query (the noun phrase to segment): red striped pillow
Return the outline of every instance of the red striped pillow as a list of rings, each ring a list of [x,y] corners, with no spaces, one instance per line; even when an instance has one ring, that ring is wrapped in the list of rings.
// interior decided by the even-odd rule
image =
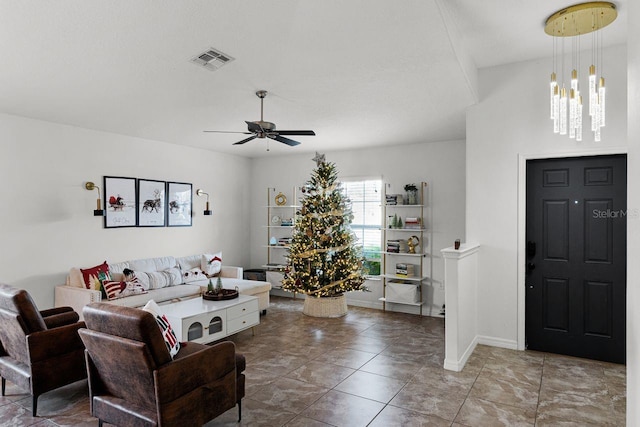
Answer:
[[[143,310],[147,311],[154,315],[170,354],[173,359],[180,349],[180,344],[169,322],[155,301],[152,298],[143,308]]]
[[[139,282],[137,278],[132,279],[134,280],[126,281],[112,281],[106,280],[102,282],[102,287],[106,295],[108,300],[112,300],[132,295],[147,293],[143,286]]]

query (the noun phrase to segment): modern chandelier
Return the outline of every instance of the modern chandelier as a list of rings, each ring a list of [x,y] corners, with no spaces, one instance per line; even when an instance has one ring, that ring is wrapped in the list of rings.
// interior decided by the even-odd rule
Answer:
[[[546,21],[545,32],[553,37],[553,67],[550,84],[550,117],[553,121],[553,131],[562,135],[567,134],[578,141],[582,141],[583,118],[583,98],[579,88],[578,71],[580,67],[580,37],[591,32],[591,64],[588,69],[588,111],[591,121],[591,127],[596,142],[601,140],[601,129],[606,123],[606,103],[605,80],[602,74],[602,31],[598,31],[613,22],[617,16],[616,6],[609,2],[588,2],[567,7],[551,15]],[[564,81],[565,63],[565,39],[571,37],[571,62],[570,83],[565,87]],[[561,66],[559,75],[557,70],[558,60],[558,42],[561,42]]]

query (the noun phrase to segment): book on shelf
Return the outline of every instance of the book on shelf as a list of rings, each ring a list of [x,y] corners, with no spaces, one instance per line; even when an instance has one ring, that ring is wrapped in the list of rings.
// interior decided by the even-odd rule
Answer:
[[[411,229],[420,229],[421,227],[421,218],[413,217],[406,217],[404,224],[404,228]]]
[[[402,239],[388,239],[387,242],[387,252],[394,253],[406,253],[408,250],[408,246],[406,240]]]
[[[396,266],[396,275],[402,277],[413,277],[415,274],[415,266],[412,264],[401,263],[397,263]]]
[[[283,237],[278,239],[277,244],[279,246],[288,246],[291,244],[292,240],[292,238],[288,237]]]
[[[404,204],[404,200],[403,195],[399,194],[387,194],[385,197],[386,205],[402,205]]]

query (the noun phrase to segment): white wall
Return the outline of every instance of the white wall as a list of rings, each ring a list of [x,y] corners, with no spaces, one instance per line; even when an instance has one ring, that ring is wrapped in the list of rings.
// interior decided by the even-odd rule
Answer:
[[[433,286],[423,287],[428,296],[424,299],[431,302],[431,306],[424,309],[423,313],[437,315],[444,300],[443,280],[444,272],[440,249],[451,246],[456,238],[464,239],[465,141],[448,141],[450,142],[427,143],[395,147],[333,152],[326,152],[326,159],[336,164],[340,178],[361,177],[367,178],[378,177],[395,185],[390,190],[396,193],[404,192],[402,188],[406,183],[424,181],[429,183],[428,196],[431,207],[427,221],[433,230],[432,258],[427,257],[426,263],[433,263]],[[266,217],[266,187],[274,187],[286,193],[295,185],[302,185],[308,180],[315,165],[310,154],[253,159],[252,172],[251,198],[253,202],[251,220],[251,265],[256,268],[266,262],[266,232],[264,228]],[[381,308],[383,304],[377,300],[382,294],[381,282],[367,281],[372,293],[355,293],[348,296],[350,304]],[[417,313],[413,306],[393,306],[400,310]]]
[[[480,341],[515,348],[518,342],[518,330],[524,331],[518,321],[519,291],[521,298],[525,289],[518,289],[519,276],[524,277],[518,265],[518,249],[524,250],[524,243],[518,241],[519,219],[525,216],[518,210],[519,190],[519,156],[550,157],[561,155],[592,154],[604,151],[625,151],[627,146],[626,73],[626,46],[618,46],[605,51],[607,91],[607,126],[603,131],[602,142],[594,143],[591,131],[584,131],[584,142],[578,143],[566,136],[554,135],[548,115],[548,83],[552,65],[551,59],[531,61],[480,70],[481,101],[469,109],[467,116],[467,203],[466,222],[467,240],[480,243],[478,299],[479,336],[486,338]],[[586,81],[581,81],[581,86],[586,87]]]
[[[640,402],[640,310],[640,265],[637,261],[640,257],[640,220],[632,217],[627,224],[628,265],[627,278],[627,425],[631,426],[640,425],[640,406],[634,403]],[[629,144],[628,161],[628,209],[640,209],[640,119],[640,53],[640,27],[636,25],[627,25],[628,39],[628,137]],[[636,23],[640,21],[640,2],[628,2],[628,23]]]
[[[248,228],[249,194],[243,190],[249,187],[250,160],[243,158],[173,145],[24,118],[0,114],[0,200],[4,201],[0,214],[0,234],[2,241],[0,256],[0,281],[28,290],[41,308],[53,307],[54,285],[63,284],[69,267],[91,267],[105,260],[115,262],[130,259],[167,255],[182,256],[209,250],[223,250],[225,264],[246,265],[249,259],[245,243],[249,238]],[[97,194],[84,189],[84,182],[92,181],[101,187],[103,175],[122,176],[193,183],[193,190],[201,187],[210,194],[214,214],[210,217],[202,216],[205,200],[194,195],[193,227],[103,229],[102,218],[93,216]]]

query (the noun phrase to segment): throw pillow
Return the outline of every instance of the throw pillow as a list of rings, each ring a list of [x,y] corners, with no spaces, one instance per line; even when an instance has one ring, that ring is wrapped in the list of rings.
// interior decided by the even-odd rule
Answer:
[[[97,266],[87,269],[82,269],[80,270],[82,274],[86,289],[101,290],[102,281],[107,280],[111,280],[111,276],[109,272],[109,266],[105,260],[103,263]]]
[[[133,275],[138,281],[145,290],[149,290],[150,288],[150,279],[148,273],[139,271],[135,271],[134,270]]]
[[[149,289],[155,289],[162,288],[179,284],[182,282],[182,279],[180,271],[177,267],[161,271],[148,272],[144,273],[149,277]]]
[[[182,282],[182,275],[181,270],[177,267],[173,267],[162,271],[169,275],[169,285],[167,286],[172,286],[181,284]]]
[[[182,282],[185,284],[192,283],[198,281],[207,279],[205,274],[201,269],[197,268],[193,268],[191,269],[183,272],[182,275]]]
[[[135,277],[129,281],[111,281],[105,280],[103,283],[103,289],[105,292],[108,300],[112,300],[132,295],[141,294],[147,293],[147,292]]]
[[[222,251],[214,254],[203,254],[201,258],[201,268],[207,276],[213,276],[220,273],[222,265]]]
[[[159,327],[170,354],[173,359],[180,349],[180,344],[169,322],[166,317],[162,312],[161,309],[156,302],[152,299],[142,308],[153,315]]]

